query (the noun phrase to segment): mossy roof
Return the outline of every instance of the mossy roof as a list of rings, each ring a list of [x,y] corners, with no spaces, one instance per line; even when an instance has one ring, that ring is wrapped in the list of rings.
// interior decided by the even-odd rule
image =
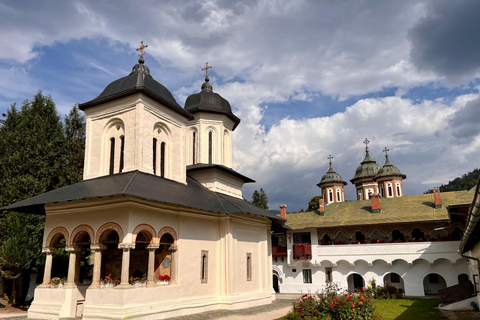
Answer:
[[[422,222],[449,219],[447,206],[454,204],[471,203],[474,194],[468,191],[441,192],[442,208],[435,209],[433,194],[425,194],[392,198],[381,198],[381,213],[371,213],[371,200],[366,200],[348,201],[339,203],[335,203],[325,206],[325,211],[323,217],[319,214],[318,210],[307,212],[287,214],[287,221],[286,225],[293,229],[301,229],[314,227],[328,227],[358,225],[385,224],[392,223]]]

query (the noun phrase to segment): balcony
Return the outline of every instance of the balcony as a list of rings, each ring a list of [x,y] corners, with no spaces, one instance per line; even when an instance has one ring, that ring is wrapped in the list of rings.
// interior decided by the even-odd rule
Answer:
[[[278,256],[279,257],[282,259],[282,263],[284,261],[284,257],[288,256],[287,255],[287,247],[281,246],[277,246],[279,247],[272,247],[272,255],[275,261],[277,261]]]
[[[311,244],[294,244],[293,247],[294,259],[301,259],[310,260],[312,257],[312,253]]]

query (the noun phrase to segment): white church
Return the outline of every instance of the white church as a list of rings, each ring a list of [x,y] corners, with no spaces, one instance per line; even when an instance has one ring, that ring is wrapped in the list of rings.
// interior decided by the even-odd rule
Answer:
[[[208,62],[206,68],[206,78],[200,92],[189,96],[183,108],[178,104],[168,89],[155,80],[144,63],[142,42],[140,58],[130,74],[109,84],[98,97],[79,106],[86,113],[86,142],[83,181],[11,205],[3,209],[25,212],[45,213],[46,217],[43,246],[46,257],[46,263],[43,284],[36,288],[34,300],[28,312],[28,318],[45,319],[73,318],[94,319],[161,319],[219,309],[234,309],[269,304],[275,299],[272,283],[271,229],[281,230],[284,220],[245,201],[242,196],[242,185],[254,181],[232,169],[232,134],[240,121],[232,112],[230,104],[213,90],[208,77]],[[64,286],[51,284],[54,256],[60,249],[69,253],[68,277]],[[82,255],[89,255],[93,268],[91,275],[81,273],[84,268]],[[145,286],[132,286],[131,279],[144,275],[148,278]],[[115,285],[101,285],[112,281],[116,278]]]
[[[322,191],[318,210],[286,214],[286,205],[280,205],[281,217],[287,220],[286,224],[291,230],[275,233],[272,239],[273,281],[276,292],[285,293],[314,293],[323,289],[328,283],[337,283],[344,289],[353,290],[368,286],[373,278],[377,284],[391,283],[409,296],[425,296],[439,294],[439,290],[470,281],[478,288],[478,268],[457,252],[466,223],[466,216],[475,194],[474,190],[441,193],[437,187],[432,194],[403,196],[403,181],[407,176],[390,162],[387,147],[384,167],[378,165],[369,152],[369,140],[365,139],[366,149],[364,158],[351,181],[356,189],[357,201],[344,201],[344,187],[348,183],[335,171],[330,157],[329,169],[318,184]]]

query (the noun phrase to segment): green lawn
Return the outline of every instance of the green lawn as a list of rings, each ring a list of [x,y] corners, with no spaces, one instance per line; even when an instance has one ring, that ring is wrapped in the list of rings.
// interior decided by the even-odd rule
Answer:
[[[441,302],[441,300],[437,298],[403,298],[405,299],[375,300],[375,304],[377,309],[383,318],[385,320],[432,320],[445,319],[439,310],[434,308],[438,306]],[[283,317],[277,320],[286,319]]]
[[[378,310],[385,320],[428,320],[445,319],[439,310],[433,308],[438,306],[441,302],[441,300],[436,298],[404,298],[406,299],[388,300],[375,300],[375,304]]]

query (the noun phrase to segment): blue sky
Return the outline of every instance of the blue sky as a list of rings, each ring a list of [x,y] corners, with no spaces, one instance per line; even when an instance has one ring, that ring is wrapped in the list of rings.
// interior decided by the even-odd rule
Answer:
[[[405,194],[417,194],[448,181],[479,166],[480,150],[480,18],[480,1],[256,1],[141,1],[0,1],[0,112],[33,96],[39,89],[52,96],[60,113],[65,114],[76,103],[89,101],[100,93],[108,83],[128,74],[138,59],[136,49],[142,40],[149,45],[145,59],[153,77],[169,89],[182,106],[188,95],[199,91],[203,81],[201,69],[207,61],[213,66],[210,77],[214,90],[228,100],[242,121],[234,133],[234,168],[258,182],[244,186],[244,196],[250,199],[254,189],[266,189],[271,209],[284,202],[289,212],[306,208],[309,200],[321,191],[316,185],[328,168],[327,155],[332,154],[335,169],[348,183],[364,156],[363,138],[369,137],[371,154],[381,166],[384,162],[383,148],[390,148],[390,161],[408,176],[404,183]],[[354,187],[349,183],[345,189],[347,198],[354,199]]]

